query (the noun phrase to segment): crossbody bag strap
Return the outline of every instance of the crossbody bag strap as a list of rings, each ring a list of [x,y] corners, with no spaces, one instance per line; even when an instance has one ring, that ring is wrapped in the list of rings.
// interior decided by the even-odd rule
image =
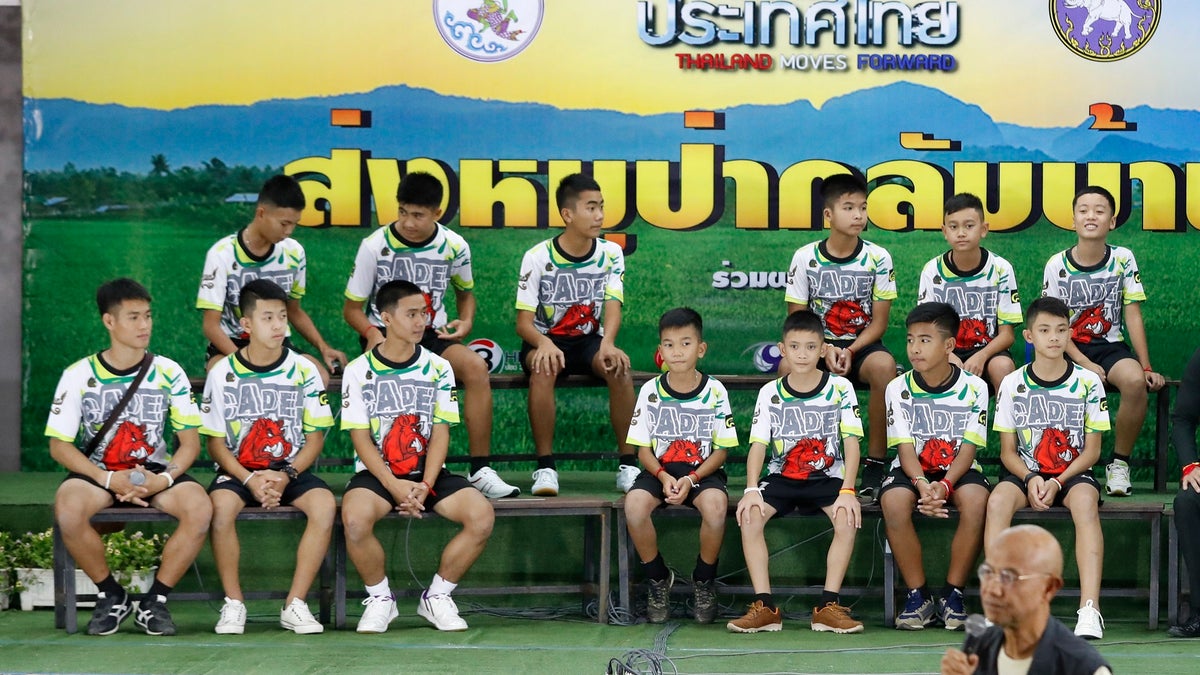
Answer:
[[[153,354],[147,351],[133,380],[98,432],[89,442],[84,455],[92,456],[102,439],[107,435],[131,400],[134,394],[147,374],[153,361]]]

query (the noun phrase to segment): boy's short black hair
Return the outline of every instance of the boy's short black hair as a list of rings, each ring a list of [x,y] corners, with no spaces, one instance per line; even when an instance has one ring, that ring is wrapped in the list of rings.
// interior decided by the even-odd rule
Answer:
[[[1025,323],[1027,327],[1032,325],[1035,319],[1038,314],[1049,314],[1055,317],[1069,320],[1070,316],[1070,311],[1064,301],[1059,298],[1050,296],[1044,296],[1038,298],[1031,302],[1026,311],[1025,316]]]
[[[911,328],[914,324],[923,323],[933,324],[944,337],[956,337],[960,323],[960,316],[951,304],[940,302],[926,302],[917,305],[906,317],[906,327]]]
[[[703,322],[699,313],[688,307],[678,307],[667,311],[661,316],[658,328],[660,336],[664,330],[671,328],[678,328],[693,327],[701,338],[703,338]]]
[[[867,195],[868,189],[865,180],[857,174],[836,174],[825,178],[822,182],[820,191],[823,204],[825,208],[832,208],[840,198],[846,195],[857,194]]]
[[[151,303],[151,297],[145,286],[130,278],[117,278],[104,283],[97,290],[96,297],[97,307],[101,316],[111,312],[121,303],[128,300],[143,300]]]
[[[401,180],[397,189],[396,197],[398,203],[430,208],[435,210],[441,207],[444,191],[442,183],[434,176],[426,172],[414,172],[405,175]]]
[[[984,208],[982,201],[979,197],[971,193],[959,193],[947,199],[944,205],[944,216],[948,216],[959,211],[967,209],[973,209],[978,211],[981,219],[983,218]]]
[[[286,292],[276,283],[268,279],[258,278],[250,281],[242,286],[239,297],[239,309],[242,316],[250,316],[259,300],[276,300],[286,303],[288,299]]]
[[[824,337],[824,326],[820,317],[809,309],[793,311],[784,320],[782,334],[784,338],[791,332],[795,331],[812,332],[816,333],[823,341]]]
[[[306,205],[306,198],[298,181],[290,175],[277,175],[270,178],[263,184],[257,199],[257,206],[271,206],[290,209],[303,210]]]
[[[565,209],[573,209],[576,201],[581,193],[587,191],[601,191],[599,184],[590,176],[580,173],[576,173],[564,177],[556,189],[556,202],[560,210]]]
[[[1114,216],[1116,212],[1116,202],[1114,197],[1110,191],[1103,187],[1096,185],[1088,185],[1078,190],[1075,195],[1072,202],[1072,209],[1074,209],[1081,197],[1088,194],[1096,194],[1102,196],[1108,203]]]
[[[377,311],[382,314],[392,311],[400,300],[416,295],[423,295],[423,291],[415,284],[407,280],[395,279],[384,284],[376,293],[374,305]]]

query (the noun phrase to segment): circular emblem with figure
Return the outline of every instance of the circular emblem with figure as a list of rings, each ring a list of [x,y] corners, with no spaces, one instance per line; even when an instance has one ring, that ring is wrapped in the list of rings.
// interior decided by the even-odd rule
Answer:
[[[1065,46],[1080,57],[1095,61],[1116,61],[1133,55],[1151,39],[1159,23],[1162,0],[1049,0],[1050,19],[1056,34]]]
[[[510,59],[522,51],[535,37],[540,27],[544,9],[542,0],[433,0],[434,20],[444,41],[458,53],[472,60],[483,62],[496,62]]]
[[[782,356],[777,343],[769,342],[759,342],[743,350],[743,354],[752,354],[751,358],[754,368],[760,372],[766,373],[777,372],[779,365],[782,360]]]

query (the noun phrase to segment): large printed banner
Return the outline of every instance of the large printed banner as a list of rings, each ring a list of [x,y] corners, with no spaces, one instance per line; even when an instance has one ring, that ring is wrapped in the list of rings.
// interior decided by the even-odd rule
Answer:
[[[817,187],[831,173],[858,172],[870,183],[868,238],[892,252],[899,291],[885,342],[904,363],[903,317],[914,303],[920,267],[946,247],[940,232],[943,200],[964,190],[983,197],[991,231],[984,245],[1013,262],[1023,298],[1038,296],[1045,259],[1073,243],[1071,195],[1085,184],[1101,184],[1118,196],[1119,226],[1110,239],[1135,251],[1149,296],[1145,312],[1153,362],[1169,376],[1178,376],[1200,324],[1192,308],[1200,190],[1200,91],[1189,71],[1200,4],[1154,0],[789,0],[705,1],[687,0],[355,0],[192,0],[25,0],[26,260],[24,466],[48,467],[41,432],[57,375],[70,361],[107,344],[91,298],[98,283],[123,274],[143,280],[155,296],[154,350],[174,357],[194,376],[202,375],[204,343],[195,298],[207,246],[249,221],[260,182],[279,170],[300,178],[309,202],[296,238],[307,248],[309,288],[303,303],[328,341],[349,353],[358,340],[342,319],[342,296],[358,242],[396,216],[395,187],[406,172],[430,171],[447,185],[443,219],[472,245],[479,310],[471,338],[496,370],[517,370],[514,297],[522,252],[563,225],[552,195],[560,178],[577,170],[594,174],[604,191],[606,237],[623,245],[627,258],[625,322],[619,340],[641,370],[653,368],[657,316],[670,307],[688,304],[703,313],[709,352],[702,367],[715,374],[769,369],[776,361],[786,267],[795,248],[824,236]],[[497,397],[496,447],[529,450],[523,395]],[[574,442],[604,434],[604,407],[591,400],[560,414],[560,435]],[[562,425],[601,430],[565,435]]]

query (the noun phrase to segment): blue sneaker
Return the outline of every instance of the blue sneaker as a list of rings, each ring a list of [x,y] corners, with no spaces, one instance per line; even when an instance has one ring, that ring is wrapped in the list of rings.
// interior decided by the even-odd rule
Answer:
[[[920,591],[912,588],[908,593],[903,611],[895,618],[895,628],[901,630],[922,630],[926,627],[932,625],[936,620],[934,613],[934,603],[932,598],[922,598]]]
[[[947,597],[938,599],[938,611],[939,617],[946,629],[954,631],[963,630],[967,617],[964,605],[963,593],[955,588]]]

